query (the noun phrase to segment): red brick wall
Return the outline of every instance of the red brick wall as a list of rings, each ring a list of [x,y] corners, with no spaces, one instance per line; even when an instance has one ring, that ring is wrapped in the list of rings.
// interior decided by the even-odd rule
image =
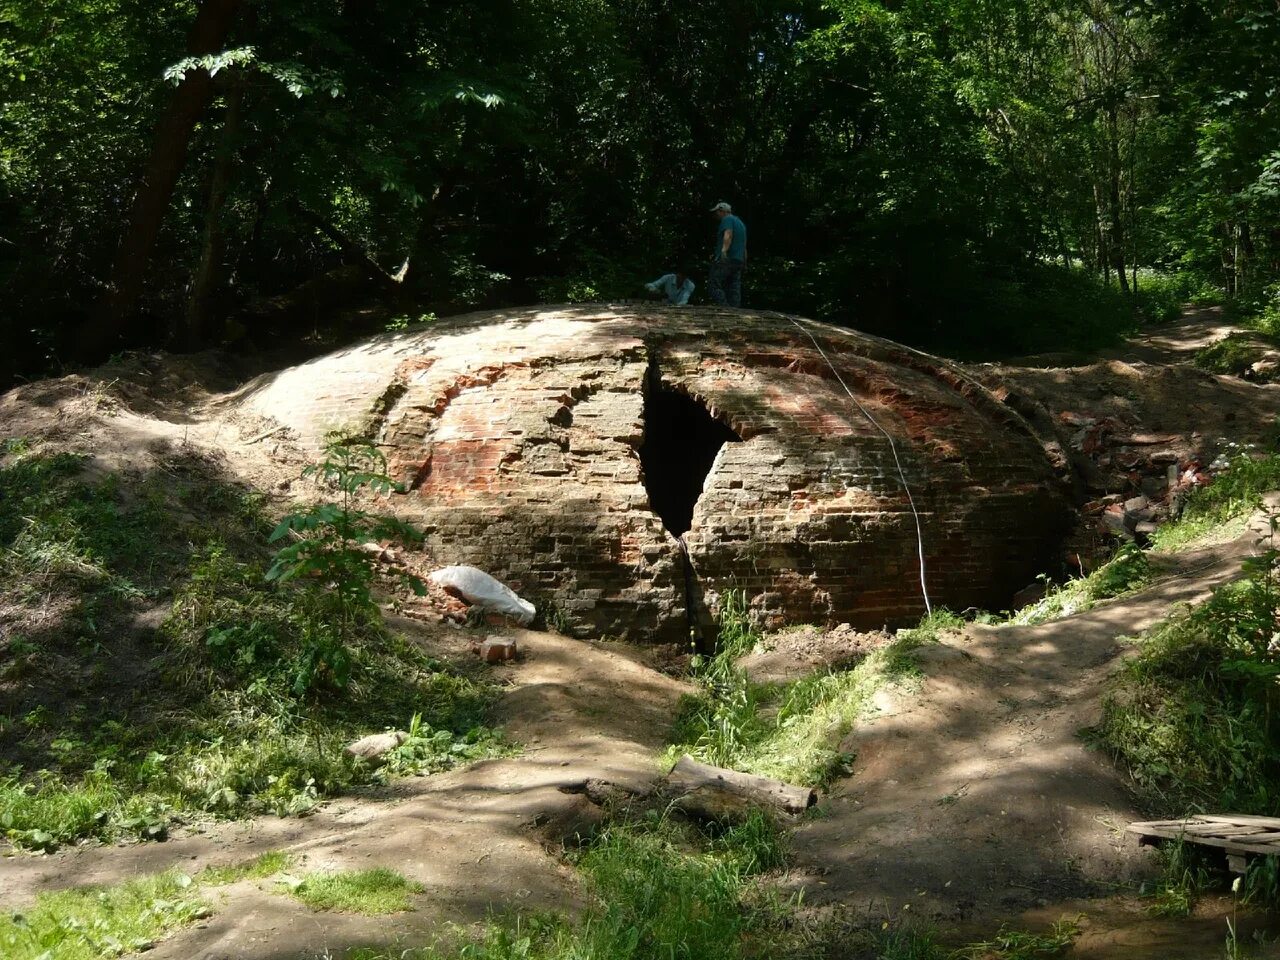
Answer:
[[[286,372],[246,395],[246,402],[298,430],[304,441],[317,446],[329,426],[372,429],[410,491],[395,501],[397,513],[421,526],[436,562],[473,564],[505,580],[533,601],[554,601],[581,634],[674,639],[685,636],[684,588],[678,547],[648,506],[637,452],[643,437],[645,373],[655,360],[664,384],[697,398],[744,439],[723,447],[708,477],[686,542],[710,611],[727,588],[744,588],[763,623],[846,621],[868,627],[909,622],[921,614],[916,530],[888,442],[851,400],[807,335],[780,315],[701,309],[592,307],[473,315],[371,342]],[[1000,606],[1033,577],[1060,540],[1067,517],[1067,501],[1042,447],[1022,420],[952,365],[875,338],[815,324],[812,332],[862,404],[893,437],[922,521],[928,583],[935,606]]]

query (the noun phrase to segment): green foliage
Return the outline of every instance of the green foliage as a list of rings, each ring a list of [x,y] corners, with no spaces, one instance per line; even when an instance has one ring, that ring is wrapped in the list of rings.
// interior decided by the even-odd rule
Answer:
[[[288,890],[291,895],[315,910],[372,915],[383,915],[411,910],[412,896],[423,891],[423,886],[388,868],[378,867],[357,871],[313,873],[299,879],[288,877],[280,881]]]
[[[206,886],[218,886],[227,885],[249,879],[265,879],[283,872],[292,866],[294,858],[290,855],[281,851],[270,851],[248,861],[231,865],[205,868],[196,878],[197,882]]]
[[[735,831],[709,836],[697,828],[660,817],[655,811],[641,820],[617,822],[599,836],[576,862],[594,902],[576,923],[558,917],[520,916],[488,924],[478,939],[457,949],[423,948],[394,954],[407,960],[663,960],[676,956],[690,960],[729,960],[746,955],[745,942],[749,938],[754,955],[788,955],[789,932],[767,905],[754,896],[752,877],[783,862],[779,835],[768,819],[757,818]],[[386,960],[390,955],[383,951],[359,951],[352,960]]]
[[[6,679],[22,678],[23,722],[6,725],[5,751],[21,760],[0,777],[0,830],[13,844],[45,850],[86,838],[162,839],[174,817],[303,813],[351,785],[443,769],[506,749],[484,723],[492,691],[438,663],[385,629],[364,557],[337,556],[380,523],[348,502],[347,513],[309,528],[308,553],[292,557],[336,576],[357,568],[358,589],[336,590],[321,577],[287,577],[289,557],[273,581],[259,549],[268,530],[256,500],[237,488],[212,480],[184,460],[125,485],[115,475],[90,483],[83,479],[81,459],[12,445],[0,469],[0,562],[5,573],[0,595],[35,632],[5,637]],[[95,663],[100,634],[127,635],[130,612],[173,592],[173,606],[157,637],[138,651],[142,672],[125,699],[106,672],[85,671],[86,682],[107,686],[59,696],[67,656]],[[347,756],[345,743],[367,733],[409,723],[409,737],[377,768]],[[380,479],[352,475],[360,450],[330,459],[331,479],[352,497]],[[52,595],[65,613],[60,621],[46,612]]]
[[[954,953],[955,960],[1039,960],[1061,956],[1069,950],[1080,932],[1079,922],[1065,919],[1055,923],[1051,931],[1045,934],[1034,934],[1002,928],[991,940],[970,945]]]
[[[294,535],[295,541],[279,548],[265,579],[283,584],[301,577],[313,578],[321,587],[311,600],[328,608],[311,619],[293,683],[298,694],[326,681],[337,687],[347,686],[351,667],[349,646],[381,623],[380,609],[371,592],[376,570],[372,558],[362,545],[386,539],[407,543],[419,542],[421,535],[409,525],[393,518],[372,514],[356,505],[361,494],[387,495],[400,489],[386,474],[386,459],[371,443],[343,436],[330,437],[323,461],[305,468],[303,476],[316,478],[322,486],[338,494],[338,503],[320,503],[285,516],[268,538],[273,543]],[[258,638],[237,635],[219,641],[254,650]],[[400,579],[418,594],[426,593],[419,579],[406,574]]]
[[[723,594],[718,625],[717,642],[717,656],[727,660],[734,660],[751,652],[761,639],[760,633],[751,620],[749,605],[744,590],[729,589]]]
[[[1213,878],[1208,865],[1212,855],[1204,848],[1178,840],[1167,843],[1158,850],[1162,863],[1161,879],[1153,890],[1143,890],[1152,897],[1147,909],[1151,915],[1172,918],[1184,918],[1190,916],[1198,895],[1212,885]]]
[[[874,693],[885,685],[909,682],[917,673],[911,651],[936,639],[938,632],[961,625],[964,621],[942,609],[923,619],[918,627],[900,632],[892,643],[877,650],[850,669],[819,673],[786,685],[755,684],[734,663],[728,647],[698,669],[701,693],[683,697],[667,757],[670,761],[687,752],[704,762],[803,784],[825,784],[846,773],[852,758],[839,752],[839,743],[858,721],[869,714]]]
[[[1280,454],[1256,456],[1231,444],[1225,467],[1217,472],[1210,484],[1191,490],[1177,523],[1163,525],[1152,538],[1152,548],[1162,551],[1174,551],[1199,541],[1209,534],[1225,531],[1233,536],[1244,532],[1240,521],[1260,506],[1263,495],[1280,488]]]
[[[1258,345],[1256,335],[1233,333],[1196,352],[1194,362],[1197,367],[1214,373],[1238,376],[1244,376],[1252,365],[1262,357],[1262,348]]]
[[[1097,602],[1122,596],[1140,588],[1151,579],[1151,565],[1147,554],[1133,543],[1120,546],[1112,558],[1085,577],[1070,580],[1066,584],[1050,589],[1045,597],[1015,613],[1008,619],[1011,624],[1029,625],[1043,623],[1090,609]]]
[[[0,33],[0,273],[17,329],[0,383],[87,351],[101,358],[125,344],[154,346],[185,330],[196,286],[210,293],[205,339],[219,343],[237,330],[262,342],[357,333],[359,299],[384,294],[398,318],[485,304],[626,298],[657,268],[701,273],[711,239],[706,205],[723,194],[739,206],[756,237],[747,287],[752,303],[844,321],[907,340],[987,355],[1092,348],[1218,288],[1252,303],[1276,280],[1277,121],[1267,107],[1278,32],[1266,0],[1247,0],[1228,9],[1198,0],[1081,6],[1060,0],[886,4],[765,0],[737,10],[729,32],[716,5],[519,2],[486,19],[456,0],[423,10],[284,5],[234,18],[211,53],[185,50],[194,8],[169,0],[140,9],[116,0],[10,0]],[[111,277],[124,212],[156,147],[190,157],[168,196],[143,311],[154,323],[101,328],[85,322]],[[198,71],[214,81],[190,137],[156,144],[161,117]],[[309,307],[254,312],[255,323],[227,322],[237,311],[315,280]],[[326,273],[358,261],[378,285],[327,297]],[[381,272],[401,262],[409,268],[388,284]]]
[[[28,849],[48,851],[84,837],[95,836],[110,837],[131,836],[137,839],[164,839],[169,818],[169,807],[158,797],[135,792],[111,777],[105,769],[87,773],[79,782],[69,782],[48,774],[38,780],[24,780],[12,775],[0,778],[0,830],[14,844]]]
[[[1103,720],[1095,732],[1098,741],[1126,766],[1138,786],[1160,807],[1175,813],[1201,809],[1272,815],[1280,811],[1280,729],[1275,712],[1280,665],[1273,644],[1278,603],[1273,550],[1248,562],[1248,576],[1242,581],[1221,588],[1203,604],[1160,625],[1142,640],[1140,654],[1127,662],[1104,706]]]
[[[874,947],[876,960],[949,960],[949,951],[939,943],[933,930],[912,924],[889,925],[886,921],[885,928],[877,937]]]
[[[115,886],[37,894],[33,904],[21,912],[0,914],[0,952],[9,960],[93,960],[150,950],[161,937],[208,915],[209,907],[198,897],[198,889],[190,877],[176,870],[138,879]]]
[[[82,596],[78,616],[87,633],[95,630],[102,608],[151,593],[156,585],[146,576],[157,543],[154,532],[161,516],[155,486],[146,486],[127,500],[115,475],[95,484],[80,479],[85,458],[70,454],[44,455],[31,451],[0,466],[0,573],[21,601],[39,592],[54,593],[65,590]]]

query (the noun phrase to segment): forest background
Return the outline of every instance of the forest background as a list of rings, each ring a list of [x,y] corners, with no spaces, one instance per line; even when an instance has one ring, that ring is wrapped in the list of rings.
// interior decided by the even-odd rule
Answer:
[[[971,358],[1099,345],[1141,324],[1170,318],[1183,300],[1224,298],[1263,328],[1280,326],[1280,4],[1273,0],[606,0],[0,0],[0,386],[131,349],[318,347],[398,324],[475,307],[638,297],[640,283],[673,268],[703,278],[712,240],[711,203],[728,199],[750,226],[749,305],[808,315]]]

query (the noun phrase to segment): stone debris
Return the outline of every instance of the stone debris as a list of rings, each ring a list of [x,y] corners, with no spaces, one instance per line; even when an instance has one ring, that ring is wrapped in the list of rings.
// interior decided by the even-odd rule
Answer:
[[[344,750],[351,756],[369,761],[379,760],[388,753],[404,743],[408,738],[408,732],[398,730],[369,735],[348,745]]]
[[[492,636],[485,639],[479,644],[478,652],[482,661],[488,664],[492,664],[516,659],[518,652],[517,641],[513,638],[496,636]]]

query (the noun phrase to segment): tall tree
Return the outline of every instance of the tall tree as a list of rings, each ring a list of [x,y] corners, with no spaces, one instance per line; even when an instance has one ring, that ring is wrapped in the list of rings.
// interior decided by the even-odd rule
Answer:
[[[209,106],[213,93],[213,66],[194,66],[182,74],[165,113],[156,128],[150,153],[126,220],[112,270],[109,290],[104,300],[106,326],[99,332],[105,338],[119,334],[125,320],[135,307],[142,292],[147,265],[178,181],[184,167],[193,130]],[[242,6],[242,0],[202,0],[187,40],[187,55],[195,59],[210,56],[223,50]]]

